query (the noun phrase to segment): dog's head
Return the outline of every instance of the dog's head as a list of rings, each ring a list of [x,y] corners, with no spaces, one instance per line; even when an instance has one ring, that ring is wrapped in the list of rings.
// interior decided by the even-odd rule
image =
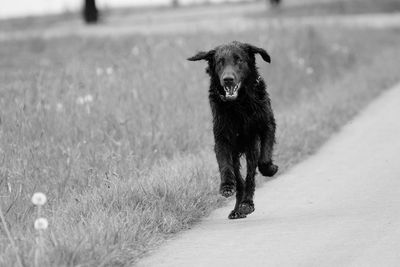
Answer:
[[[230,101],[237,99],[239,92],[251,74],[256,72],[255,59],[255,54],[259,53],[264,60],[270,64],[271,60],[269,54],[264,49],[245,43],[235,41],[228,44],[219,46],[207,52],[199,52],[192,57],[187,59],[191,61],[206,60],[209,64],[207,71],[212,79],[218,80],[219,84],[217,90],[223,100]]]

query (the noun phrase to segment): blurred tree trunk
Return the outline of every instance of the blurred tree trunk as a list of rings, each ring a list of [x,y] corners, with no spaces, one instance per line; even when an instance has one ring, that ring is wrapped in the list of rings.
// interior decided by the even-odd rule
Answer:
[[[275,7],[279,6],[279,5],[281,2],[281,0],[269,0],[271,6]]]
[[[174,8],[179,7],[179,0],[172,0],[172,5]]]
[[[98,22],[99,13],[97,8],[96,5],[95,0],[85,0],[83,14],[84,19],[86,23],[94,23]]]

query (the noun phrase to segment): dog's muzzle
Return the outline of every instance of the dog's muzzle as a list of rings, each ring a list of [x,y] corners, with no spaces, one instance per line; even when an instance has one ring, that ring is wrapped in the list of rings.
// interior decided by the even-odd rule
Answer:
[[[221,99],[224,101],[230,101],[235,100],[238,96],[238,94],[241,84],[240,82],[235,85],[231,84],[229,85],[225,85],[223,86],[225,93],[225,95],[221,95]]]

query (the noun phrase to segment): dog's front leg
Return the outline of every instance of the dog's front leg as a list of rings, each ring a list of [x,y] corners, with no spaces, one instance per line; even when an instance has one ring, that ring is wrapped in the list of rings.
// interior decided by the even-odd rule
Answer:
[[[245,186],[245,182],[241,175],[240,170],[240,158],[239,153],[234,153],[233,156],[233,165],[236,182],[236,201],[234,209],[231,211],[228,217],[230,219],[238,219],[247,217],[245,216],[247,215],[241,213],[239,210],[240,205],[242,202],[244,195]]]
[[[233,195],[236,191],[235,179],[235,175],[233,163],[233,154],[227,143],[221,140],[215,140],[215,151],[218,164],[221,178],[220,192],[223,197],[229,197]]]
[[[247,173],[245,183],[245,190],[243,200],[239,206],[239,213],[246,215],[252,213],[254,210],[254,204],[253,200],[255,189],[255,178],[257,165],[257,161],[260,155],[256,145],[254,144],[250,146],[246,152],[246,157]]]

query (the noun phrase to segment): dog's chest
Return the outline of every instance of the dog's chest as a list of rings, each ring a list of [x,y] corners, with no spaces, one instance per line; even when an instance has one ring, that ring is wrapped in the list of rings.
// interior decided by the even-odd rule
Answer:
[[[219,128],[220,134],[228,138],[231,142],[240,144],[240,143],[244,144],[250,139],[257,133],[257,125],[258,123],[257,116],[245,110],[237,109],[232,110],[228,110],[222,113],[217,115],[219,123],[217,123]]]

